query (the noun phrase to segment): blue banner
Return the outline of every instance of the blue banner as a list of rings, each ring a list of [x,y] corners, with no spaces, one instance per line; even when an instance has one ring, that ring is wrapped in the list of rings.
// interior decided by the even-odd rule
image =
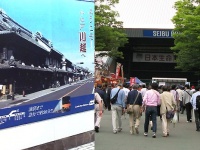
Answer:
[[[143,30],[143,37],[147,37],[158,38],[173,38],[173,36],[172,36],[175,32],[172,30]]]
[[[4,129],[7,128],[21,125],[36,122],[54,118],[73,114],[91,110],[94,110],[94,96],[95,95],[91,94],[90,95],[86,95],[78,97],[74,97],[70,99],[70,97],[67,98],[69,99],[63,100],[65,99],[59,100],[55,100],[47,102],[31,104],[32,105],[27,105],[15,107],[10,108],[0,109],[0,129]]]

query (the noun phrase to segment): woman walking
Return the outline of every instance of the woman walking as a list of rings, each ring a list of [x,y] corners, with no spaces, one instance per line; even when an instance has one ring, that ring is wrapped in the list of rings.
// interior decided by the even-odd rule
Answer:
[[[145,115],[144,132],[144,136],[148,136],[148,130],[150,117],[152,117],[153,127],[153,133],[152,138],[156,138],[157,124],[157,106],[160,105],[160,95],[157,90],[158,90],[158,84],[156,83],[152,83],[151,85],[151,89],[146,92],[143,99],[143,106],[145,109]]]
[[[169,111],[174,111],[175,109],[176,103],[174,97],[172,93],[170,93],[170,91],[169,87],[165,86],[162,87],[163,92],[160,97],[161,97],[161,102],[160,113],[162,117],[162,125],[163,137],[165,137],[169,136],[169,126],[171,119],[167,119],[166,116],[166,112]]]

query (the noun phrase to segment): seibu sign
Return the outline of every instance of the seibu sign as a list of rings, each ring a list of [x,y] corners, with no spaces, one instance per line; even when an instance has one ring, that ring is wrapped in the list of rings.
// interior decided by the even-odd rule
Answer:
[[[177,34],[179,33],[172,30],[143,30],[143,36],[146,37],[150,37],[165,38],[173,38],[173,34]]]

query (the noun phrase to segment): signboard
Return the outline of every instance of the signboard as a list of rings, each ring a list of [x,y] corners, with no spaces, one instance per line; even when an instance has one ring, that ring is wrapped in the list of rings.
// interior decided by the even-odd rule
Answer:
[[[0,110],[0,129],[2,129],[16,126],[45,120],[63,116],[82,112],[92,110],[94,109],[94,96],[95,95],[91,94],[90,95],[80,96],[81,97],[76,97],[69,99],[69,103],[67,108],[65,107],[66,105],[61,104],[64,102],[61,100],[55,100],[47,102],[37,103],[29,105],[20,106],[16,107],[1,109]]]
[[[158,86],[164,86],[165,84],[165,82],[159,82]]]
[[[94,55],[94,0],[79,0],[59,1],[45,0],[36,2],[32,0],[28,2],[23,0],[18,2],[8,0],[1,3],[0,14],[0,33],[8,33],[6,34],[1,34],[0,43],[4,43],[4,41],[12,41],[6,43],[6,47],[11,47],[16,51],[11,54],[19,62],[23,62],[25,67],[22,69],[16,66],[17,74],[13,74],[10,66],[6,71],[0,68],[0,89],[5,88],[0,105],[0,129],[2,129],[24,124],[40,121],[57,117],[94,109],[92,100],[93,98],[92,92],[93,84],[90,84],[90,79],[86,78],[87,89],[83,90],[80,87],[77,79],[75,83],[75,77],[82,80],[87,72],[85,66],[93,71],[94,67],[93,63]],[[67,109],[70,105],[70,111],[64,111],[61,106],[62,100],[57,100],[67,94],[72,97],[70,100],[71,104],[64,104],[63,106]],[[78,62],[84,62],[79,72],[73,72],[72,68],[72,64],[78,64]],[[65,59],[68,61],[62,64],[68,65],[62,70],[60,67]],[[47,96],[41,100],[36,100],[39,96],[44,96],[46,94]],[[68,82],[68,78],[73,79],[73,86]],[[0,54],[3,53],[3,46],[0,44]],[[20,99],[16,97],[23,94],[22,92],[25,93],[23,98]],[[85,54],[85,57],[87,53],[87,58],[81,56],[80,52]],[[24,64],[32,64],[28,71],[28,65]],[[65,89],[65,93],[61,92],[61,88]],[[43,68],[43,70],[36,70],[35,68]],[[30,98],[28,97],[32,94],[35,95]],[[47,70],[51,70],[47,73],[45,71]],[[19,11],[15,11],[17,7]],[[26,51],[26,53],[22,53],[22,51]],[[26,102],[31,102],[25,105]],[[54,94],[50,95],[52,91]],[[42,92],[38,94],[37,92]]]
[[[147,37],[158,38],[173,38],[173,36],[172,36],[175,32],[172,30],[143,30],[143,37]]]
[[[175,63],[175,61],[174,54],[170,53],[133,53],[133,62],[148,62],[163,63]]]
[[[130,85],[131,87],[134,83],[135,85],[135,77],[130,77]]]
[[[118,78],[120,73],[121,67],[121,63],[117,63],[116,70],[116,80]]]

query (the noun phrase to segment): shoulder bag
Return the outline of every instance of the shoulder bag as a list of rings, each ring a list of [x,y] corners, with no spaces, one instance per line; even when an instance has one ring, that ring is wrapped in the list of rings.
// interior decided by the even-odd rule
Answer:
[[[168,119],[172,119],[174,116],[175,112],[172,110],[168,111],[168,109],[166,113],[166,118]],[[165,108],[167,109],[167,107]]]
[[[116,103],[119,91],[120,91],[120,88],[113,98],[110,99],[111,104],[112,104]]]
[[[139,93],[140,92],[138,92],[133,104],[129,104],[129,107],[127,109],[127,114],[133,113],[133,107],[135,104],[137,100]]]
[[[174,108],[171,109],[173,110],[168,110],[167,107],[166,108],[166,119],[172,119],[173,118],[175,113]],[[166,102],[165,101],[165,106],[166,106]],[[171,107],[171,106],[170,105],[170,107]]]

